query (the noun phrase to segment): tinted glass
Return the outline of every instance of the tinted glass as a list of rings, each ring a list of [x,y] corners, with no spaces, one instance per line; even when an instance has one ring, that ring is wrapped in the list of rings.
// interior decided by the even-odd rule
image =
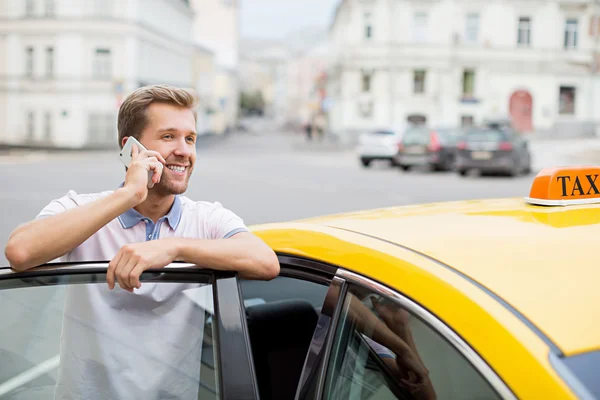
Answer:
[[[341,317],[335,337],[324,393],[326,399],[432,399],[468,400],[495,399],[500,398],[488,383],[470,363],[450,344],[441,335],[420,319],[387,297],[352,284],[345,299]]]
[[[460,130],[454,129],[448,129],[445,128],[441,129],[436,129],[435,131],[438,135],[440,141],[444,144],[452,145],[457,143],[461,134]]]
[[[212,285],[205,283],[142,283],[142,287],[132,294],[117,287],[112,291],[107,290],[106,283],[69,284],[69,276],[60,277],[63,284],[40,287],[24,287],[0,290],[0,366],[0,398],[5,399],[24,399],[83,398],[87,399],[130,398],[158,399],[169,398],[192,399],[218,399],[218,368],[215,359],[214,337],[213,292]],[[78,280],[103,281],[104,277],[97,275],[71,276]]]
[[[413,128],[408,130],[404,133],[402,141],[405,145],[424,144],[428,144],[430,139],[430,130],[423,128]]]
[[[499,142],[504,141],[509,139],[509,135],[507,133],[500,130],[472,130],[467,133],[466,137],[469,142]]]
[[[320,311],[327,293],[328,285],[320,284],[305,280],[283,276],[279,276],[274,279],[269,281],[240,280],[240,285],[242,289],[242,295],[245,305],[249,306],[268,303],[285,300],[304,300],[310,303],[316,309]]]

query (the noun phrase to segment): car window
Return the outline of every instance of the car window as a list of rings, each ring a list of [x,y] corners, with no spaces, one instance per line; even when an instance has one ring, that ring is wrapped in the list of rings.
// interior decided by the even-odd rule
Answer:
[[[498,142],[503,141],[508,139],[508,135],[506,132],[499,130],[472,130],[467,133],[466,138],[470,142]]]
[[[213,300],[213,287],[208,283],[143,282],[142,287],[133,294],[117,288],[110,292],[104,283],[68,283],[72,280],[103,281],[104,274],[62,276],[48,286],[6,288],[7,280],[0,281],[0,322],[0,398],[14,400],[64,398],[189,398],[218,399],[219,368],[215,358]]]
[[[264,399],[283,399],[294,398],[314,335],[322,315],[322,308],[330,285],[287,276],[279,276],[271,281],[259,281],[241,280],[240,285],[246,309],[248,331],[260,397]]]
[[[469,362],[450,344],[427,324],[389,298],[356,285],[350,285],[343,306],[335,337],[324,390],[324,399],[447,399],[451,400],[500,399],[496,392]]]
[[[412,128],[407,130],[404,134],[402,139],[404,144],[407,145],[428,144],[430,139],[430,132],[427,128],[418,127],[416,128]]]
[[[269,303],[286,300],[302,300],[311,304],[319,313],[328,290],[328,285],[317,283],[311,281],[285,276],[279,276],[270,281],[240,280],[240,284],[242,291],[242,296],[246,307],[261,304]]]

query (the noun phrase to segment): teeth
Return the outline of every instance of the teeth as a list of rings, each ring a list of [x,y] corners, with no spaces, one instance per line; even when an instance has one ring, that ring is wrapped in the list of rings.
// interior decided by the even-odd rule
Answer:
[[[179,166],[168,166],[166,167],[176,172],[183,172],[185,171],[185,167]]]

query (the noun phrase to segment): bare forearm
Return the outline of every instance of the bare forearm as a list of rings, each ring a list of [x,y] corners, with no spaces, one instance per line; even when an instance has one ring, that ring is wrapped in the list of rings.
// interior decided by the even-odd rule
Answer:
[[[69,252],[81,244],[109,222],[136,204],[135,194],[125,189],[120,189],[108,196],[85,205],[42,219],[30,222],[16,229],[10,237],[5,250],[6,257],[15,270],[25,270],[55,259]]]
[[[176,251],[176,260],[192,263],[207,268],[226,271],[238,271],[241,278],[270,280],[279,274],[279,265],[276,255],[264,242],[248,233],[243,233],[247,236],[242,239],[233,238],[216,240],[188,239],[178,238],[173,240]]]

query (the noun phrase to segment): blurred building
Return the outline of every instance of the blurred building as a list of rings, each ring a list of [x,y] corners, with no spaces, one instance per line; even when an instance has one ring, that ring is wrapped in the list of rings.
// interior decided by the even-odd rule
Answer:
[[[336,11],[330,30],[332,61],[329,88],[333,99],[329,122],[334,131],[351,135],[365,129],[400,126],[407,122],[454,126],[477,124],[489,118],[510,118],[518,130],[549,135],[593,135],[597,126],[597,110],[600,105],[600,84],[597,76],[600,22],[598,1],[591,0],[555,0],[533,1],[511,0],[483,0],[473,1],[451,0],[422,1],[410,0],[374,0],[370,1],[342,0]]]
[[[244,39],[241,52],[241,64],[240,73],[241,90],[248,95],[253,95],[260,92],[264,101],[264,114],[270,118],[281,119],[285,116],[287,96],[287,67],[290,56],[290,51],[284,41],[264,39]]]
[[[212,79],[203,81],[202,85],[211,86],[212,94],[210,100],[205,88],[198,88],[199,92],[205,92],[203,99],[205,103],[206,119],[208,123],[207,130],[212,133],[220,134],[237,126],[239,110],[239,64],[240,6],[238,0],[189,0],[195,13],[192,36],[195,44],[212,52],[214,56]]]
[[[326,75],[328,60],[327,31],[319,28],[309,27],[290,33],[284,40],[244,39],[241,54],[241,80],[242,90],[249,94],[260,92],[265,102],[265,114],[283,123],[300,124],[307,122],[320,110],[325,90],[322,84]]]
[[[191,40],[193,13],[187,0],[5,0],[0,3],[0,140],[1,144],[70,147],[117,146],[116,116],[123,98],[134,89],[147,84],[166,83],[182,87],[193,87],[192,62],[194,51]]]
[[[296,44],[288,62],[287,83],[286,121],[295,125],[312,121],[318,113],[327,111],[327,92],[326,88],[327,78],[327,70],[329,62],[329,49],[327,31],[310,28],[292,34],[290,40]],[[292,40],[295,36],[298,40]]]

